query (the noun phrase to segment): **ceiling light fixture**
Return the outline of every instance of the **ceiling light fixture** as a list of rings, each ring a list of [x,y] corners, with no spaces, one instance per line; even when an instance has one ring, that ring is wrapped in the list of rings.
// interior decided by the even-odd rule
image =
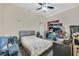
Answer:
[[[42,9],[45,13],[47,11],[47,7],[42,7]]]

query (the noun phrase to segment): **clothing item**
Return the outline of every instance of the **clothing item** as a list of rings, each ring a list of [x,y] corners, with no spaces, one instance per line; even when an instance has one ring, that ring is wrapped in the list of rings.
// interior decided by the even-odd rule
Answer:
[[[6,52],[8,49],[7,45],[8,41],[8,37],[0,36],[0,54]]]
[[[48,34],[48,38],[49,40],[53,40],[56,41],[56,36],[54,32],[49,32]]]
[[[19,50],[18,44],[14,43],[16,44],[14,44],[10,47],[9,48],[9,55],[12,56],[16,56]]]

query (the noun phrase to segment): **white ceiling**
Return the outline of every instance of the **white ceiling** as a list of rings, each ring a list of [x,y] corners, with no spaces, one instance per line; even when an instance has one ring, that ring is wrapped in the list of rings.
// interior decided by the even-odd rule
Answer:
[[[27,10],[32,11],[30,12],[34,13],[48,17],[56,14],[70,9],[74,8],[79,6],[79,4],[77,3],[51,3],[49,4],[55,8],[53,9],[48,9],[45,13],[42,9],[40,10],[35,10],[40,7],[42,7],[37,3],[15,3],[13,4],[19,7],[24,8]]]

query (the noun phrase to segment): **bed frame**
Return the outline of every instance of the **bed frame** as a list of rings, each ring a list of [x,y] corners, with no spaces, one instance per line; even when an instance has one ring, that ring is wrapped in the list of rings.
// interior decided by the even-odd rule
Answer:
[[[25,31],[19,31],[19,35],[20,47],[21,45],[29,57],[31,54],[31,52],[26,48],[22,45],[21,41],[21,37],[28,36],[35,35],[35,31],[27,31],[23,30]],[[51,52],[49,51],[53,50],[53,43],[51,47],[50,47],[41,54],[38,56],[46,56]]]

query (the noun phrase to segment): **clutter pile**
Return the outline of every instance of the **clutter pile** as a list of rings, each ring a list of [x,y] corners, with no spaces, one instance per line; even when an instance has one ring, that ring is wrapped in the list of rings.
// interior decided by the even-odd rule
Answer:
[[[18,55],[18,50],[19,50],[17,38],[16,36],[0,36],[0,56],[14,56]]]

